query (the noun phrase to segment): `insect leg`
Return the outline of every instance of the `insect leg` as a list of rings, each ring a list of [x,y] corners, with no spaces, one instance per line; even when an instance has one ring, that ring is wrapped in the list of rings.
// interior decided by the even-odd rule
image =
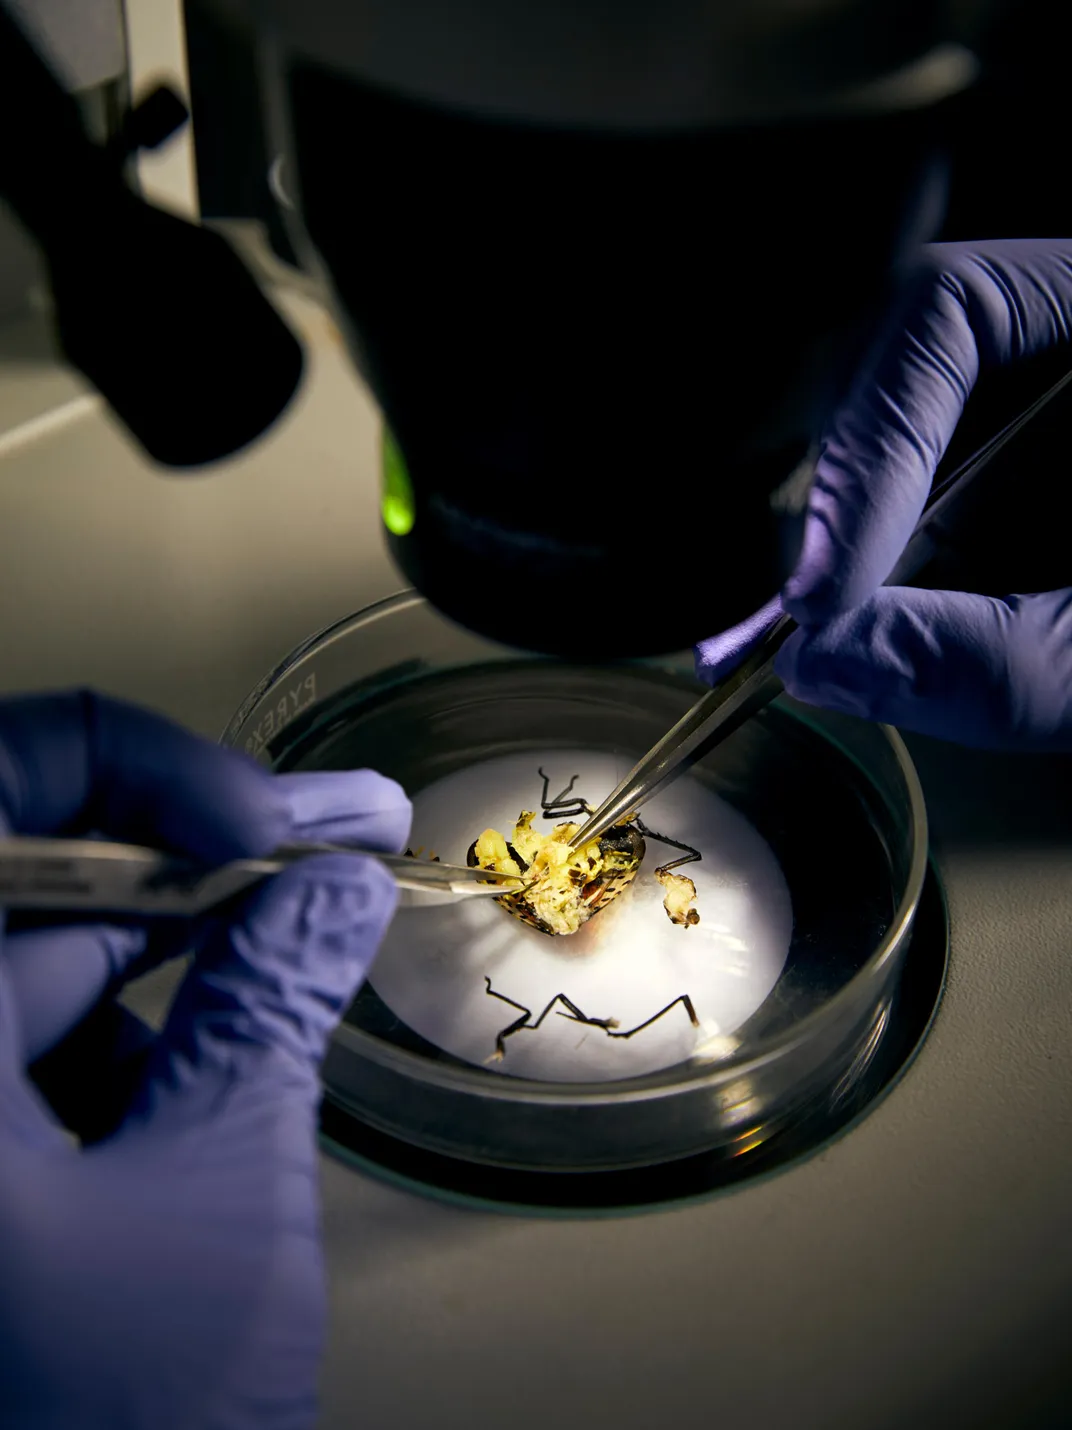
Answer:
[[[495,1051],[493,1057],[495,1061],[501,1061],[506,1055],[505,1040],[515,1033],[528,1026],[529,1013],[527,1012],[496,1034]]]
[[[560,816],[571,818],[591,812],[589,804],[578,796],[571,800],[568,798],[579,776],[575,774],[570,780],[568,785],[553,799],[548,799],[549,777],[541,767],[537,770],[543,781],[543,791],[541,797],[541,809],[546,816]]]
[[[660,834],[652,830],[637,816],[634,822],[637,829],[646,837],[684,851],[685,856],[659,867],[660,871],[672,869],[688,863],[701,860],[702,856],[698,850],[684,843]]]
[[[487,995],[502,1001],[524,1013],[526,1018],[531,1017],[531,1010],[526,1007],[493,989],[490,978],[485,974],[486,991]]]
[[[665,873],[692,862],[702,857],[698,855],[689,855],[669,862],[658,867],[655,871],[657,873]]]
[[[561,793],[552,800],[548,800],[549,782],[549,777],[540,766],[537,771],[543,782],[543,789],[541,797],[541,807],[546,810],[549,806],[553,806],[565,801],[570,794],[579,775],[575,774]]]
[[[492,987],[490,978],[485,974],[486,990],[487,994],[519,1010],[521,1015],[496,1035],[494,1061],[501,1061],[505,1054],[505,1040],[521,1030],[537,1031],[556,1003],[562,1002],[568,1011],[558,1015],[581,1023],[608,1031],[618,1027],[618,1020],[593,1018],[587,1016],[563,993],[556,994],[533,1022],[528,1021],[532,1018],[531,1010],[497,991]]]
[[[505,1056],[505,1040],[512,1035],[527,1025],[531,1016],[531,1010],[493,989],[490,978],[485,975],[486,993],[490,996],[500,1000],[520,1011],[521,1016],[498,1032],[495,1039],[495,1049],[490,1061],[502,1061]]]
[[[603,1019],[590,1017],[586,1015],[570,1000],[563,994],[559,994],[556,1001],[561,1001],[569,1011],[565,1012],[559,1011],[556,1015],[588,1025],[602,1028],[606,1030],[619,1027],[619,1020],[612,1018]]]
[[[630,1030],[622,1032],[608,1031],[608,1037],[628,1039],[648,1027],[671,1011],[679,1002],[683,1005],[694,1027],[699,1027],[700,1024],[690,997],[686,994],[679,996],[661,1010],[645,1021]]]

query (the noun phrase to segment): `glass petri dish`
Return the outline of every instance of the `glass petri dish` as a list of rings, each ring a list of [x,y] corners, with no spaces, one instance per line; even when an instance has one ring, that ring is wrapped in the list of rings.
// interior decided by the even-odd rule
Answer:
[[[806,707],[784,696],[732,735],[643,812],[646,824],[703,856],[681,872],[694,877],[699,925],[678,927],[666,917],[652,869],[676,852],[651,840],[632,888],[571,938],[550,938],[520,924],[490,899],[447,905],[416,894],[405,897],[375,965],[334,1037],[322,1071],[327,1098],[370,1127],[430,1152],[500,1167],[567,1172],[629,1169],[709,1153],[738,1157],[799,1126],[850,1105],[888,1029],[926,870],[927,822],[920,784],[901,738],[887,728]],[[248,696],[223,738],[279,772],[372,767],[399,780],[415,800],[413,844],[461,863],[468,845],[488,824],[501,829],[578,777],[572,789],[593,803],[701,694],[688,654],[657,661],[580,664],[520,655],[451,624],[414,592],[402,592],[326,629],[300,646]]]

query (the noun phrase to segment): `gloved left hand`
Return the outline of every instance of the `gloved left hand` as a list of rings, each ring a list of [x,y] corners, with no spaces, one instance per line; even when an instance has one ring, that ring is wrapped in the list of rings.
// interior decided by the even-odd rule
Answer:
[[[106,1085],[121,1053],[139,1044],[131,1092],[106,1135],[89,1145],[74,1145],[26,1074],[30,1063],[77,1028],[86,1029],[130,974],[181,946],[138,923],[9,927],[0,945],[0,1420],[12,1430],[301,1430],[315,1423],[315,1382],[325,1329],[325,1292],[319,1240],[315,1138],[319,1064],[328,1036],[362,980],[396,902],[394,881],[373,859],[331,854],[291,867],[229,911],[185,929],[194,960],[159,1038],[129,1016],[101,1020],[101,1036],[73,1073]],[[280,843],[327,839],[398,851],[409,835],[410,805],[396,784],[368,771],[276,777],[145,712],[86,694],[0,703],[0,834],[68,835],[91,831],[212,861],[264,855]]]

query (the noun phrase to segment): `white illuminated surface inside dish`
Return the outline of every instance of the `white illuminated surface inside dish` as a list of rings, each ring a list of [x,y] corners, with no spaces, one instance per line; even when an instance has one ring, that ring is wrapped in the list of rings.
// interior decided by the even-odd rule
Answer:
[[[389,931],[368,979],[378,995],[405,1024],[439,1048],[467,1062],[517,1076],[548,1081],[596,1081],[638,1076],[678,1064],[694,1056],[718,1057],[734,1050],[733,1034],[771,992],[785,963],[793,924],[789,889],[770,847],[738,812],[690,776],[683,776],[641,812],[646,826],[699,849],[703,859],[679,870],[696,882],[699,925],[674,926],[663,908],[664,891],[651,872],[681,852],[650,839],[640,872],[632,886],[573,936],[550,937],[524,925],[490,897],[445,903],[426,895],[411,894]],[[549,774],[551,799],[578,773],[574,791],[595,806],[630,768],[632,760],[583,750],[498,757],[450,775],[415,795],[412,845],[447,862],[464,865],[469,844],[488,826],[509,836],[522,809],[540,809],[540,765]],[[695,1029],[681,1003],[632,1038],[610,1038],[605,1031],[558,1015],[559,1003],[536,1030],[521,1030],[506,1040],[504,1060],[490,1063],[497,1034],[521,1014],[486,991],[485,975],[495,990],[532,1011],[533,1022],[557,993],[565,994],[588,1017],[616,1018],[621,1032],[641,1024],[682,994],[689,994],[702,1027]],[[560,816],[533,822],[538,831],[564,821]]]

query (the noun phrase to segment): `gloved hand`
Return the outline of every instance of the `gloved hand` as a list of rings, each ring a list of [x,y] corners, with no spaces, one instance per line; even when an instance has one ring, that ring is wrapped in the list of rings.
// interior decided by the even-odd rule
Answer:
[[[159,1037],[131,1018],[106,1020],[92,1059],[72,1074],[91,1077],[122,1048],[143,1045],[132,1094],[114,1130],[90,1146],[73,1145],[26,1074],[27,1065],[79,1023],[85,1028],[134,970],[179,948],[139,926],[59,924],[7,932],[0,944],[0,1421],[9,1430],[292,1430],[315,1423],[315,1384],[325,1327],[315,1148],[319,1063],[328,1036],[362,979],[396,903],[394,880],[372,859],[332,854],[289,868],[229,912],[185,928],[194,961]],[[405,846],[411,806],[396,784],[368,771],[274,777],[251,763],[133,707],[79,694],[0,703],[0,833],[72,835],[92,831],[213,861],[265,854],[281,842],[345,839],[390,851]]]
[[[883,587],[923,510],[934,472],[980,371],[1067,344],[1072,363],[1072,240],[1028,240],[930,247],[894,328],[882,342],[825,436],[808,504],[801,555],[781,598],[741,625],[696,646],[697,673],[710,684],[728,672],[785,608],[802,627],[782,647],[775,668],[791,694],[807,702],[981,748],[1072,749],[1072,590],[995,599],[974,594]]]

